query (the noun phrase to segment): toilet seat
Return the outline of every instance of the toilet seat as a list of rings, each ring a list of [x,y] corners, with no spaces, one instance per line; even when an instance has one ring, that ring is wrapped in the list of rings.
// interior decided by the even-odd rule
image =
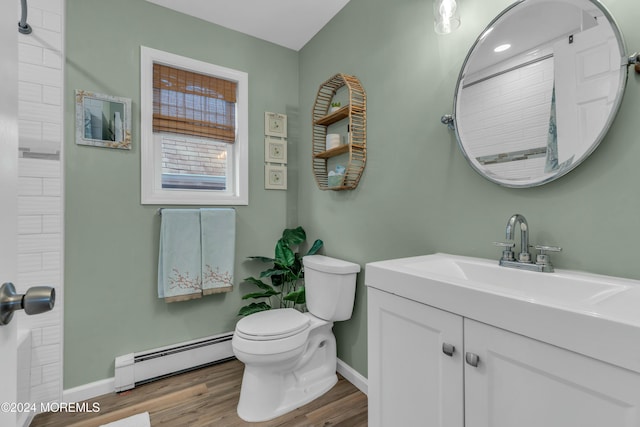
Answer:
[[[299,348],[305,344],[310,330],[310,318],[296,310],[288,308],[289,309],[275,309],[252,314],[240,320],[236,326],[233,343],[235,349],[250,354],[269,354],[284,353]]]
[[[240,320],[236,326],[236,333],[246,339],[261,341],[274,340],[286,338],[297,334],[309,327],[310,319],[297,310],[289,308],[285,309],[275,309],[264,311],[250,315]]]

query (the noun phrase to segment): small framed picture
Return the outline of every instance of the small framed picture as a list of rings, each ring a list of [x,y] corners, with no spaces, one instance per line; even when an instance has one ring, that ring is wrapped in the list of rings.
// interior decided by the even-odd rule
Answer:
[[[274,163],[287,164],[287,141],[278,139],[269,138],[265,138],[265,162],[270,163]]]
[[[130,150],[131,146],[131,99],[90,92],[82,90],[75,90],[76,104],[76,144]]]
[[[282,190],[287,190],[287,167],[283,165],[265,165],[265,189]]]
[[[269,136],[285,138],[287,137],[287,116],[283,114],[274,113],[270,112],[265,112],[265,135]]]

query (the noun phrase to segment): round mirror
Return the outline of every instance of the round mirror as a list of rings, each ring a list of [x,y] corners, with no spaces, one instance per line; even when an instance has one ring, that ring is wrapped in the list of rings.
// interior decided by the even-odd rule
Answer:
[[[628,61],[620,31],[608,11],[597,0],[522,0],[513,4],[492,21],[475,42],[468,54],[459,75],[454,103],[454,117],[456,136],[460,147],[471,165],[487,179],[507,187],[529,187],[541,185],[558,178],[579,165],[597,146],[607,132],[620,105],[626,82]]]

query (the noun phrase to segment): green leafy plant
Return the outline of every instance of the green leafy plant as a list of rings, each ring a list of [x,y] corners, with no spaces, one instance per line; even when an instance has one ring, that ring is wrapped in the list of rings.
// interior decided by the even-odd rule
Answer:
[[[244,295],[241,299],[262,299],[263,301],[251,303],[242,307],[237,315],[243,316],[275,308],[301,308],[305,303],[304,275],[302,257],[296,250],[306,239],[306,234],[302,226],[294,229],[285,229],[276,244],[274,257],[252,256],[248,258],[274,264],[271,267],[261,272],[259,278],[251,277],[245,279],[245,281],[256,286],[259,290]],[[322,240],[317,239],[305,255],[314,255],[323,245]],[[271,284],[265,282],[265,278],[270,280]]]
[[[332,107],[336,108],[341,106],[341,103],[339,102],[332,102],[331,104],[331,108]]]

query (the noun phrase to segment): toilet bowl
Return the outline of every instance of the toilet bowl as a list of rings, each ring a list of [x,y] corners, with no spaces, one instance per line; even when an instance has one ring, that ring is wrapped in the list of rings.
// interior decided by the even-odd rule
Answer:
[[[332,331],[333,321],[346,320],[351,317],[355,292],[355,276],[360,269],[359,265],[319,255],[303,257],[308,312],[303,313],[291,308],[275,309],[252,314],[242,319],[237,323],[232,343],[233,352],[245,366],[237,412],[241,419],[250,422],[267,421],[293,410],[317,398],[333,387],[337,383],[336,366],[337,358],[336,341]]]

